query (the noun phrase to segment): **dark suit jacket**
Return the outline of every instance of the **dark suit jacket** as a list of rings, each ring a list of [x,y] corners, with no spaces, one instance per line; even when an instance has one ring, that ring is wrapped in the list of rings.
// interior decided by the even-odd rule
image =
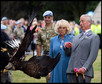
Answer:
[[[3,52],[1,51],[1,47],[4,48],[8,49],[7,48],[7,46],[4,41],[11,40],[7,34],[3,31],[1,31],[1,35],[0,48],[0,70],[4,70],[5,66],[7,65],[9,61],[9,57],[7,53],[7,51]]]

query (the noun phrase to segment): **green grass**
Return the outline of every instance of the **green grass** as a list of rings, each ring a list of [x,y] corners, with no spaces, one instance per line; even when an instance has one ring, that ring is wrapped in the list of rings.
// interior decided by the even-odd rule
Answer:
[[[17,70],[18,71],[12,71],[12,76],[13,82],[11,83],[46,83],[46,81],[45,77],[43,77],[40,79],[36,79],[25,74],[21,71]],[[94,77],[91,82],[92,83],[101,83],[101,51],[100,49],[96,60],[93,65],[94,69]],[[26,60],[28,60],[31,56],[30,55],[26,57]]]
[[[97,59],[96,60],[93,65],[94,69],[94,77],[91,82],[92,83],[101,83],[101,50],[99,50]]]
[[[46,83],[45,78],[46,77],[42,77],[41,79],[36,79],[25,74],[21,71],[12,71],[12,75],[13,83]]]

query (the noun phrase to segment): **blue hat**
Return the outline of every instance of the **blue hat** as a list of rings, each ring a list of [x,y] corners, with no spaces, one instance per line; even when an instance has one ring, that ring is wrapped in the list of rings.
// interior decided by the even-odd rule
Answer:
[[[53,12],[48,10],[49,11],[45,11],[43,14],[43,18],[45,16],[53,16]]]
[[[2,20],[2,21],[7,19],[7,17],[3,17]]]
[[[15,23],[17,24],[21,23],[21,20],[19,20]]]
[[[1,24],[1,29],[4,30],[7,28],[5,25]]]

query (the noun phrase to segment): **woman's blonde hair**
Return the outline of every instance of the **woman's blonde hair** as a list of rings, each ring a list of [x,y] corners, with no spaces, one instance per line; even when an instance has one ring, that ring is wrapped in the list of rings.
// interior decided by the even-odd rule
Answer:
[[[58,20],[55,25],[55,31],[58,35],[59,31],[58,33],[58,28],[61,26],[67,27],[67,32],[65,33],[69,34],[71,31],[72,30],[68,21],[63,19],[59,20]]]

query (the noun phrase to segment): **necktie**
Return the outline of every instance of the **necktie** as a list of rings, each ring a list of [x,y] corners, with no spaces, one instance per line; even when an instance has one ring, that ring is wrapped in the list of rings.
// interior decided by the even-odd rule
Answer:
[[[84,34],[84,32],[82,32],[79,38],[80,39]]]

